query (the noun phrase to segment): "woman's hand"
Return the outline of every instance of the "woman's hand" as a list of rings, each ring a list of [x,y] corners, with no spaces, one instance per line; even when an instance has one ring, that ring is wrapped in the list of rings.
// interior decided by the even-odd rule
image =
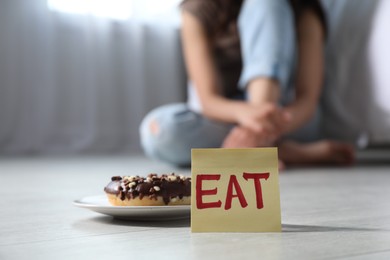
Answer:
[[[274,140],[278,139],[281,135],[285,133],[288,128],[288,125],[291,120],[291,115],[286,111],[282,108],[273,103],[265,103],[261,105],[256,105],[248,103],[243,103],[241,107],[236,111],[236,120],[238,125],[249,130],[255,134],[260,136],[269,140]]]

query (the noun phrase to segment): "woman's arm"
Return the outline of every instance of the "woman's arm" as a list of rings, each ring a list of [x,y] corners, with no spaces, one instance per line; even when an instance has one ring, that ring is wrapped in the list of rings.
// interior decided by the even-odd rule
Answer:
[[[214,63],[211,47],[204,28],[199,20],[189,12],[184,11],[182,14],[182,38],[184,57],[189,77],[193,82],[201,103],[202,109],[202,113],[209,118],[221,121],[240,125],[258,133],[261,132],[275,132],[276,130],[272,124],[267,123],[271,117],[274,121],[281,120],[278,115],[279,111],[277,106],[270,106],[260,107],[256,104],[248,102],[228,99],[221,94],[223,86],[219,86],[216,69]]]
[[[211,47],[204,28],[199,20],[190,13],[183,11],[182,16],[182,38],[184,57],[189,77],[193,82],[201,103],[202,109],[202,113],[207,117],[218,120],[231,123],[237,123],[236,113],[238,106],[240,106],[239,102],[234,102],[222,96],[222,86],[218,85],[217,74],[213,59]]]
[[[323,64],[324,32],[320,21],[312,11],[308,10],[301,16],[298,26],[298,49],[299,57],[298,68],[296,78],[296,96],[294,101],[285,108],[291,115],[291,121],[284,131],[289,132],[293,131],[300,127],[310,119],[314,115],[319,99],[323,82]]]

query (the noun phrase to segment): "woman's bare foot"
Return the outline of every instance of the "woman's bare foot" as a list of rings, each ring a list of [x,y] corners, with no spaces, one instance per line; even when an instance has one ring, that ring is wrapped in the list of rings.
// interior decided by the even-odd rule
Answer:
[[[278,170],[280,171],[284,171],[286,168],[285,163],[281,160],[279,158],[278,163]]]
[[[225,139],[222,148],[242,148],[261,147],[265,147],[270,146],[274,144],[270,138],[266,138],[259,135],[248,129],[241,127],[234,127]],[[285,163],[279,159],[278,164],[279,171],[283,171],[285,168]]]
[[[279,157],[285,164],[300,165],[326,164],[331,165],[350,165],[354,163],[355,158],[354,147],[346,143],[339,142],[327,140],[320,141],[309,143],[299,143],[292,141],[287,140],[280,143],[279,148]]]
[[[223,148],[241,148],[262,147],[272,146],[276,138],[271,136],[266,136],[260,133],[256,133],[249,129],[239,126],[235,126],[230,132],[225,139],[222,145]]]

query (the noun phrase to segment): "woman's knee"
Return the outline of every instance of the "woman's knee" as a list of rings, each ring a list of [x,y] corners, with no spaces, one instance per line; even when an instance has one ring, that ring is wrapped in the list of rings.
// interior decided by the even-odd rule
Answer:
[[[140,129],[141,141],[142,147],[147,155],[153,158],[171,163],[177,165],[182,166],[190,164],[192,148],[199,148],[220,147],[225,137],[231,129],[231,125],[225,123],[209,120],[202,116],[189,110],[186,104],[173,104],[158,108],[150,112],[145,118],[141,124]]]
[[[180,166],[189,164],[190,160],[190,147],[188,147],[186,138],[182,136],[188,124],[191,124],[191,115],[187,115],[192,113],[185,104],[172,104],[160,107],[153,110],[145,117],[140,126],[141,145],[146,155],[155,159],[163,161]]]

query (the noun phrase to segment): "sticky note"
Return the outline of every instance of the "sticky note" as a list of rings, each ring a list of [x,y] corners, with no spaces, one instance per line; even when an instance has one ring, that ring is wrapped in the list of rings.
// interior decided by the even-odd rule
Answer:
[[[277,148],[259,148],[237,149],[211,148],[213,149],[192,149],[192,160],[191,164],[192,180],[191,211],[191,232],[281,232],[281,219]]]

